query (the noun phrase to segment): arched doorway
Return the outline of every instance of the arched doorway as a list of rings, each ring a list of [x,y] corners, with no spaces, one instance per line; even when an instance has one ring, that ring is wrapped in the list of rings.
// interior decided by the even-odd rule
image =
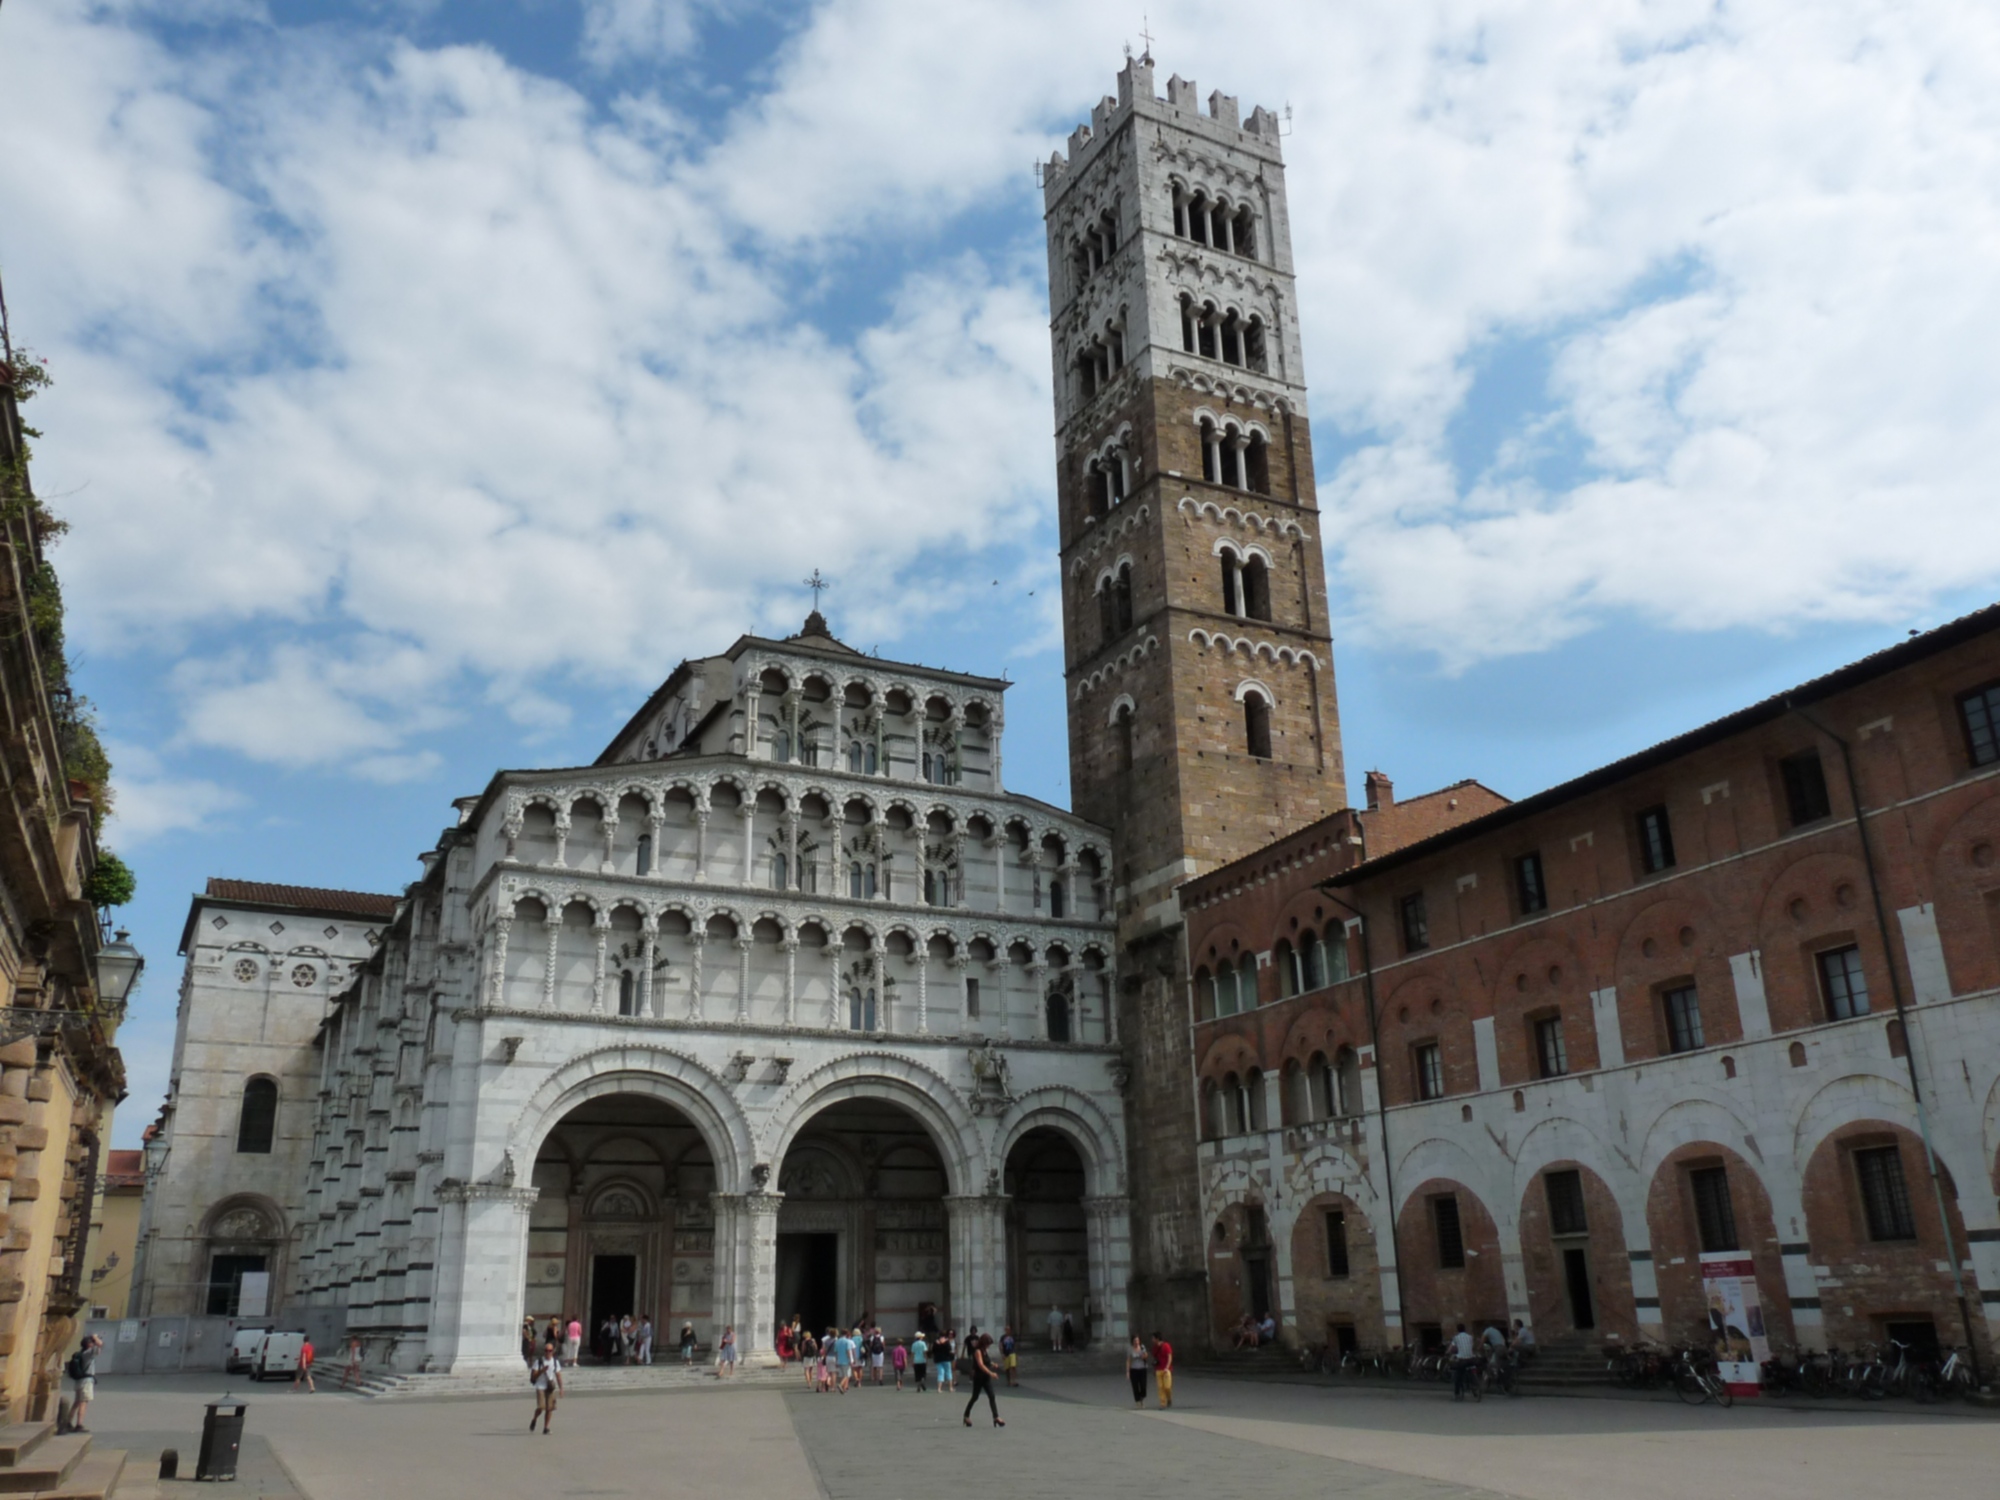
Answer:
[[[1033,1341],[1047,1338],[1052,1308],[1068,1314],[1078,1342],[1089,1340],[1088,1226],[1084,1207],[1085,1171],[1081,1156],[1069,1138],[1054,1128],[1038,1127],[1026,1132],[1010,1150],[1006,1165],[1007,1217],[1008,1320],[1018,1337]]]
[[[787,1322],[795,1315],[816,1333],[832,1326],[855,1326],[866,1314],[892,1337],[910,1335],[927,1316],[948,1324],[947,1177],[939,1149],[924,1125],[902,1106],[878,1100],[849,1098],[814,1114],[790,1141],[780,1167],[775,1300],[776,1317]]]
[[[533,1181],[539,1193],[530,1214],[524,1310],[539,1322],[576,1317],[585,1323],[585,1357],[608,1361],[618,1356],[600,1333],[606,1319],[651,1317],[658,1347],[670,1346],[681,1322],[693,1322],[699,1342],[713,1342],[715,1164],[697,1128],[683,1113],[659,1099],[633,1094],[610,1094],[584,1102],[564,1116],[544,1140],[536,1158]]]

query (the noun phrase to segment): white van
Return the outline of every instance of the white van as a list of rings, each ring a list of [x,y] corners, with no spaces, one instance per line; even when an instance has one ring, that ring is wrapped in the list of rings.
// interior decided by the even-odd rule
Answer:
[[[246,1372],[253,1369],[258,1352],[265,1337],[271,1331],[266,1327],[243,1327],[234,1331],[225,1359],[225,1372],[230,1373]]]
[[[290,1377],[298,1371],[306,1335],[300,1331],[281,1331],[271,1330],[264,1333],[254,1359],[253,1376],[259,1380]]]

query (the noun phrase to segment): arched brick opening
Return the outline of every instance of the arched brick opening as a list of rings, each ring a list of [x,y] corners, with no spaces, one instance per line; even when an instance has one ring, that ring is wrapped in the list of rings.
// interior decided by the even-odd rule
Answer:
[[[1227,1348],[1245,1316],[1260,1318],[1268,1311],[1274,1314],[1277,1308],[1275,1258],[1268,1214],[1261,1203],[1233,1203],[1221,1211],[1209,1228],[1209,1271],[1212,1340],[1218,1348]]]
[[[1526,1188],[1520,1205],[1519,1232],[1530,1319],[1540,1341],[1634,1341],[1638,1336],[1638,1319],[1621,1210],[1613,1192],[1594,1170],[1570,1159],[1543,1164]]]
[[[1398,1220],[1402,1280],[1410,1324],[1405,1336],[1419,1348],[1450,1336],[1460,1321],[1475,1331],[1489,1320],[1505,1326],[1508,1302],[1497,1226],[1489,1210],[1471,1189],[1451,1179],[1433,1177],[1408,1193]],[[1452,1223],[1456,1223],[1458,1264],[1453,1264]]]
[[[1781,1265],[1780,1244],[1767,1191],[1757,1170],[1739,1154],[1713,1141],[1695,1141],[1677,1148],[1662,1161],[1648,1189],[1647,1221],[1665,1339],[1672,1343],[1707,1343],[1709,1335],[1708,1304],[1700,1278],[1704,1214],[1701,1203],[1727,1200],[1736,1251],[1753,1259],[1768,1337],[1777,1345],[1795,1342],[1794,1324]],[[1700,1176],[1720,1170],[1722,1177]]]
[[[1292,1277],[1298,1334],[1309,1346],[1324,1342],[1340,1347],[1383,1348],[1387,1341],[1382,1305],[1378,1255],[1373,1227],[1355,1201],[1340,1193],[1316,1194],[1300,1208],[1292,1233]]]
[[[1823,1328],[1828,1344],[1849,1347],[1895,1336],[1907,1340],[1912,1327],[1929,1324],[1946,1347],[1964,1341],[1965,1333],[1948,1264],[1951,1258],[1921,1140],[1905,1127],[1878,1120],[1857,1120],[1836,1128],[1815,1145],[1802,1184],[1812,1262],[1841,1267],[1839,1292],[1822,1299]],[[1966,1245],[1955,1185],[1940,1163],[1951,1243],[1962,1257]],[[1973,1317],[1973,1333],[1985,1358],[1989,1345],[1985,1319]],[[1971,1272],[1966,1272],[1968,1300],[1977,1306],[1979,1297]]]

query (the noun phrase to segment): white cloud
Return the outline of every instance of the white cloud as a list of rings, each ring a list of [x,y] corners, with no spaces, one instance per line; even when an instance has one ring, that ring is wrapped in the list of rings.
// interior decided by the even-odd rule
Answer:
[[[106,823],[103,843],[128,852],[171,832],[203,831],[211,827],[217,815],[244,805],[242,795],[203,778],[173,777],[158,754],[139,744],[113,741],[106,746],[117,769],[115,810]]]
[[[583,20],[581,51],[587,62],[600,69],[626,62],[671,59],[688,51],[697,41],[700,12],[707,8],[700,0],[582,0]]]

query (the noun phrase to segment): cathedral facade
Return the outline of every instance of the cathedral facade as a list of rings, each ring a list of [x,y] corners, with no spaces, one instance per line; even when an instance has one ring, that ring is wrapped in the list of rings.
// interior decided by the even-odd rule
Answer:
[[[443,835],[358,970],[295,1049],[315,1076],[304,1086],[279,1064],[242,1083],[242,1108],[267,1080],[294,1094],[274,1107],[301,1128],[256,1140],[297,1158],[230,1203],[286,1249],[271,1315],[363,1337],[372,1364],[464,1371],[517,1360],[520,1318],[650,1316],[664,1332],[691,1322],[703,1346],[732,1326],[746,1357],[768,1356],[780,1317],[912,1331],[927,1307],[946,1325],[1036,1325],[1056,1306],[1101,1338],[1127,1333],[1128,1209],[1109,840],[1098,827],[1002,788],[1003,682],[884,662],[839,644],[815,614],[799,637],[741,640],[720,656],[684,663],[591,767],[499,774]],[[214,1267],[215,1204],[187,1202],[180,1225],[162,1194],[155,1231],[209,1256],[210,1312],[237,1311]],[[225,1158],[242,1134],[223,1127],[168,1151]]]

